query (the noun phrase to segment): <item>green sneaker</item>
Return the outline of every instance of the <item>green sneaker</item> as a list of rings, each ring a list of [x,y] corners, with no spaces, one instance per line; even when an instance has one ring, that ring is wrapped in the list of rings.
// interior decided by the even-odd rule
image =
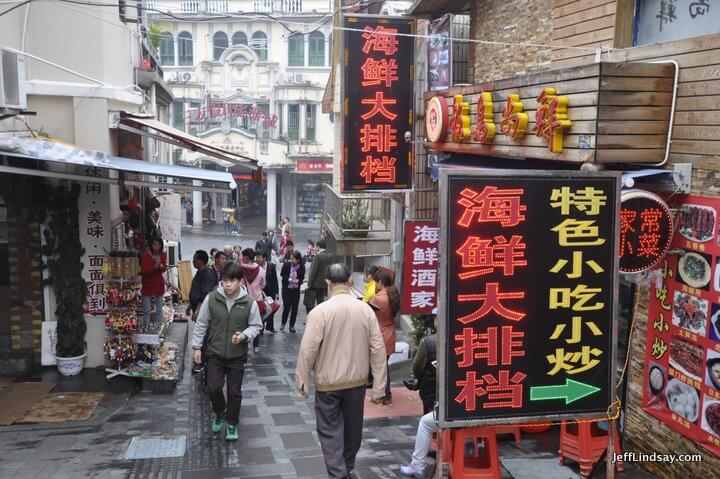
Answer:
[[[213,433],[219,433],[225,424],[225,419],[224,415],[216,415],[211,428]]]
[[[227,424],[226,433],[226,441],[232,442],[236,441],[240,438],[239,437],[236,426],[228,425]]]

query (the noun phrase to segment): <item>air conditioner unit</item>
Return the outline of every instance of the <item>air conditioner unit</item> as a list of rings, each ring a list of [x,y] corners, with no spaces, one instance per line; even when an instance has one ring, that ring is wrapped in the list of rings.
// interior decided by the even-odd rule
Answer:
[[[189,82],[194,80],[192,75],[189,73],[184,73],[183,76],[183,81],[185,82]]]
[[[299,73],[296,73],[295,75],[294,82],[297,83],[301,83],[304,81],[303,74]]]
[[[288,83],[293,83],[294,81],[294,74],[290,73],[289,73],[285,75],[285,82]]]
[[[23,110],[27,109],[27,98],[25,84],[25,60],[23,56],[8,50],[0,49],[0,108]]]

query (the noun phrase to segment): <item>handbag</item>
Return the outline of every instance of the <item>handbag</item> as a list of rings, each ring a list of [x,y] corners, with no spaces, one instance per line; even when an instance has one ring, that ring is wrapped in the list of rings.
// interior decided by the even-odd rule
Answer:
[[[315,305],[315,297],[314,292],[312,288],[308,287],[304,292],[303,303],[307,311],[310,311]]]
[[[420,381],[414,377],[410,377],[403,380],[403,383],[408,390],[413,391],[418,391],[420,388]]]

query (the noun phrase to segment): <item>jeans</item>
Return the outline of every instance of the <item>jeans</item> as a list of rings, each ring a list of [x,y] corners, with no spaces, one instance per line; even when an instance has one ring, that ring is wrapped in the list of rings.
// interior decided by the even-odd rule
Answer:
[[[416,438],[414,451],[412,457],[412,465],[417,469],[423,471],[425,470],[425,460],[431,447],[432,435],[438,431],[438,423],[433,416],[433,411],[422,416],[419,423]]]
[[[143,296],[143,323],[147,324],[151,321],[150,319],[153,303],[153,299],[154,301],[156,310],[156,314],[154,322],[158,323],[162,323],[163,319],[163,312],[164,300],[163,296]]]

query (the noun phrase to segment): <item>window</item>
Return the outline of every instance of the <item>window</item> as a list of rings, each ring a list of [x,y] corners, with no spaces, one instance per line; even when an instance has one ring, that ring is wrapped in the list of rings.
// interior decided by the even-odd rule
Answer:
[[[179,63],[180,66],[193,66],[193,40],[192,36],[189,32],[183,31],[178,36],[178,41]]]
[[[452,48],[452,74],[451,76],[453,84],[471,83],[469,67],[469,43],[458,41],[451,42]],[[454,15],[452,21],[452,37],[459,39],[469,39],[470,35],[470,15]]]
[[[223,32],[216,32],[213,36],[213,58],[215,61],[219,60],[223,52],[227,49],[228,45],[228,40],[227,35]]]
[[[180,100],[173,101],[173,127],[184,132],[185,130],[185,121],[184,102]]]
[[[325,65],[325,36],[320,32],[314,32],[309,35],[309,66],[321,67]]]
[[[278,118],[276,131],[277,135],[276,138],[279,138],[284,136],[283,113],[284,107],[283,109],[283,104],[278,103],[276,104],[277,116]]]
[[[288,139],[296,141],[299,140],[299,104],[289,104],[288,107]]]
[[[170,32],[162,32],[159,36],[160,63],[163,65],[175,65],[174,50],[174,38]]]
[[[304,58],[304,36],[301,34],[294,34],[289,37],[288,44],[288,65],[292,67],[295,66],[304,66],[305,63]]]
[[[252,36],[252,43],[251,47],[254,50],[260,61],[267,61],[268,57],[268,52],[267,37],[265,33],[261,32],[255,32]]]
[[[238,31],[233,34],[232,39],[232,44],[233,46],[238,45],[243,45],[247,46],[248,44],[246,33]]]
[[[316,114],[317,106],[313,104],[306,104],[306,141],[312,142],[316,142]]]
[[[717,13],[710,10],[712,2],[708,0],[698,0],[686,2],[638,0],[635,11],[635,27],[633,33],[633,46],[678,40],[716,33],[720,32],[720,24],[717,20]]]

